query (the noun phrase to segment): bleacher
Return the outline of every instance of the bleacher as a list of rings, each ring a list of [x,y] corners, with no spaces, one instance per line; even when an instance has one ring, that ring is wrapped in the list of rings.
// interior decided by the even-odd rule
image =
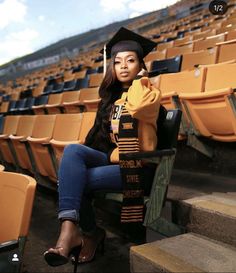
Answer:
[[[205,177],[211,175],[218,179],[223,176],[223,180],[232,185],[229,189],[225,183],[225,193],[217,194],[217,186],[221,181],[217,181],[214,192],[199,197],[179,198],[167,194],[167,201],[176,214],[171,220],[184,229],[185,234],[153,242],[147,241],[145,245],[132,247],[130,257],[131,272],[233,272],[236,267],[235,261],[236,253],[236,202],[235,198],[236,186],[235,156],[236,140],[236,98],[235,94],[236,82],[236,0],[227,1],[228,9],[225,14],[213,15],[208,8],[209,1],[191,1],[182,0],[168,8],[168,15],[162,20],[157,20],[158,11],[128,22],[123,26],[138,32],[157,42],[156,48],[146,56],[145,61],[152,84],[162,91],[161,104],[167,109],[181,109],[182,117],[179,133],[173,179],[179,174],[189,171],[198,178],[200,173]],[[57,172],[64,147],[70,143],[84,143],[86,135],[93,124],[100,99],[98,89],[103,77],[103,60],[99,54],[102,44],[100,40],[72,59],[64,58],[57,63],[28,73],[23,76],[0,82],[0,149],[1,169],[27,174],[35,178],[40,186],[56,190],[57,186]],[[190,180],[185,176],[189,188],[193,187]],[[194,259],[185,257],[195,255]],[[202,261],[207,254],[206,262]]]

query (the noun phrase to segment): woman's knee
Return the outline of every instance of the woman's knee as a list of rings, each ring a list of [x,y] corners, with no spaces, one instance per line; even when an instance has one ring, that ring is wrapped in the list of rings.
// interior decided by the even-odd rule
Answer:
[[[77,157],[78,155],[82,155],[84,154],[85,146],[81,144],[70,144],[66,146],[64,150],[63,156],[67,156],[73,158],[73,157]]]

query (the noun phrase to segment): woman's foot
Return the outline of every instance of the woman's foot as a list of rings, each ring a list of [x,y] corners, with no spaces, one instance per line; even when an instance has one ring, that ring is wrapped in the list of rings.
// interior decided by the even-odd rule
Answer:
[[[64,264],[66,264],[70,255],[73,254],[74,256],[78,256],[82,247],[83,243],[83,241],[81,235],[77,226],[74,222],[67,220],[66,220],[62,222],[60,235],[58,240],[56,246],[53,248],[48,249],[44,254],[44,257],[47,263],[52,266],[58,266]]]
[[[87,263],[92,261],[95,257],[96,251],[97,253],[98,248],[100,248],[102,254],[104,254],[104,242],[106,235],[105,230],[101,228],[97,228],[95,232],[91,235],[83,235],[83,239],[84,243],[83,247],[81,250],[79,257],[78,263]]]

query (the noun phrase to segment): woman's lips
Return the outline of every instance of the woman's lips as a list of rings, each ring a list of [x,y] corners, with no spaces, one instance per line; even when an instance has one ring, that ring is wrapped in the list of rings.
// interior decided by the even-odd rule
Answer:
[[[128,76],[128,72],[122,72],[119,74],[123,77],[124,77]]]

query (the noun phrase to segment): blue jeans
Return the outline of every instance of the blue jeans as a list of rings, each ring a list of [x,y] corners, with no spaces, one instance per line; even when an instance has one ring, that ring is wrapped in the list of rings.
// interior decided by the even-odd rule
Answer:
[[[74,221],[79,221],[82,229],[86,232],[90,232],[96,228],[96,224],[93,210],[91,192],[99,190],[111,190],[118,191],[122,189],[122,182],[119,165],[111,165],[108,160],[107,154],[80,144],[69,144],[64,150],[63,156],[60,164],[59,173],[59,185],[58,189],[59,193],[59,212],[58,219],[70,219]]]

